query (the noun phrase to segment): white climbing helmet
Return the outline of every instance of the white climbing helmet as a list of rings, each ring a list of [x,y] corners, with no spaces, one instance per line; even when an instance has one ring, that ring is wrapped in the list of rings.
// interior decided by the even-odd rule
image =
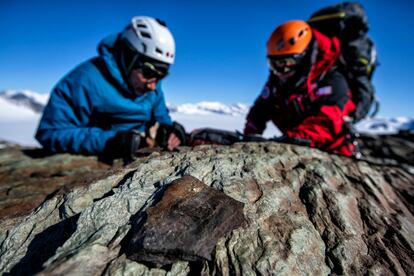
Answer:
[[[166,26],[166,24],[158,19],[146,16],[137,16],[132,18],[130,24],[126,27],[121,36],[125,40],[138,52],[153,59],[169,64],[173,64],[175,56],[175,44],[173,36]]]

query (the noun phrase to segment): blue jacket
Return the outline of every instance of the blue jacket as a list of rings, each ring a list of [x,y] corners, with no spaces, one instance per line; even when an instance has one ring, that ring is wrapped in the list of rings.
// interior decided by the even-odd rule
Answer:
[[[154,120],[162,124],[172,124],[165,102],[163,92],[161,88],[161,82],[158,83],[156,90],[138,96],[128,87],[115,60],[117,34],[103,40],[98,47],[99,56],[81,64],[61,79],[52,91],[48,104],[45,108],[35,136],[43,147],[54,152],[67,152],[87,154],[98,154],[103,151],[107,141],[120,131],[129,130],[145,131],[147,122]]]

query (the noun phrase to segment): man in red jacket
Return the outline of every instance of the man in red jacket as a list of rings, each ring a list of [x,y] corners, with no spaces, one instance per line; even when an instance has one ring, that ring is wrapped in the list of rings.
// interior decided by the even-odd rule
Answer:
[[[354,156],[354,147],[350,138],[350,130],[345,118],[355,110],[355,105],[351,100],[351,94],[344,76],[336,69],[335,64],[340,55],[339,41],[335,38],[331,39],[313,29],[304,21],[295,20],[286,22],[275,29],[267,42],[267,54],[270,73],[268,80],[261,93],[248,113],[244,134],[262,134],[268,121],[272,121],[283,133],[282,140],[294,143],[300,141],[319,149],[347,156]]]

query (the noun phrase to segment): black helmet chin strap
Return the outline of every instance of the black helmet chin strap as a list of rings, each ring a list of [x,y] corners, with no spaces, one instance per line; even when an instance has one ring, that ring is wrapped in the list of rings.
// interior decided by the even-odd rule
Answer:
[[[137,61],[139,57],[139,53],[138,53],[129,46],[127,42],[120,39],[120,50],[119,61],[121,68],[123,72],[126,77],[130,77],[129,76],[133,69],[135,64]]]
[[[126,73],[128,77],[131,73],[138,58],[138,55],[134,55],[131,62],[130,63],[128,67],[125,67]]]
[[[317,59],[318,51],[318,44],[314,37],[312,39],[309,44],[308,49],[307,60],[308,58],[307,63],[308,61],[310,65],[316,64],[315,63]]]
[[[130,75],[134,67],[134,65],[137,61],[139,57],[138,53],[137,53],[130,48],[125,41],[120,38],[118,38],[117,45],[118,43],[117,49],[115,53],[115,58],[119,67],[122,76],[129,89],[134,90],[135,90],[131,83],[130,82]]]

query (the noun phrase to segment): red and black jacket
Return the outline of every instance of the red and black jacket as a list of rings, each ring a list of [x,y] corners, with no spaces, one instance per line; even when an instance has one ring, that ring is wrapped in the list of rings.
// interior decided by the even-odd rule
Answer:
[[[335,38],[329,38],[312,29],[316,45],[316,58],[303,84],[289,91],[284,87],[280,85],[275,75],[271,74],[261,94],[257,99],[248,114],[244,134],[262,134],[268,121],[272,121],[281,130],[283,134],[291,138],[297,138],[309,140],[312,147],[348,156],[352,156],[354,148],[349,138],[349,130],[344,118],[355,110],[355,105],[351,100],[351,94],[344,76],[333,66],[340,54],[339,41]]]

